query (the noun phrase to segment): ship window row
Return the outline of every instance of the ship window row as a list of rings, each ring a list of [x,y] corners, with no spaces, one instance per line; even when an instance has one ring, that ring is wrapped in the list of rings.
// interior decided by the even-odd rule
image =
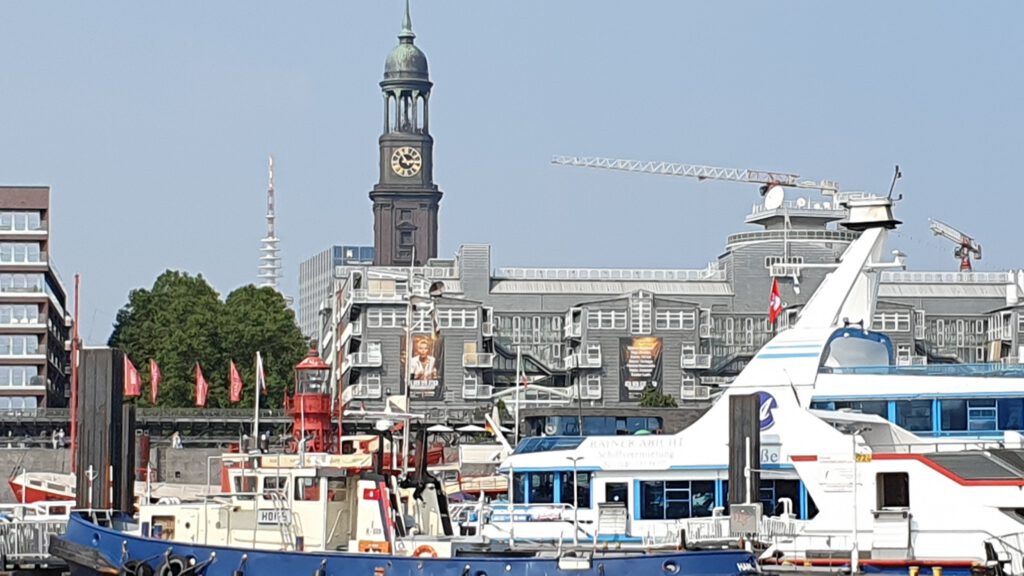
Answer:
[[[41,229],[41,216],[39,212],[27,211],[18,212],[4,211],[0,213],[0,231],[33,231]]]
[[[32,355],[41,353],[39,349],[39,341],[37,336],[31,335],[0,335],[0,355]]]
[[[0,388],[12,388],[23,387],[33,385],[32,379],[38,375],[38,368],[35,366],[0,366]]]
[[[575,502],[579,509],[591,508],[591,496],[592,476],[590,471],[568,471],[556,471],[513,473],[513,504],[561,504],[570,507],[574,504],[573,486],[576,485]]]
[[[969,433],[1000,433],[1006,431],[1024,431],[1024,397],[1012,398],[929,399],[884,401],[880,400],[856,401],[812,402],[812,408],[831,410],[847,410],[878,415],[912,432],[942,435]]]
[[[22,243],[6,242],[0,244],[0,262],[7,263],[30,263],[43,262],[40,244],[36,242]]]
[[[686,518],[711,516],[715,505],[715,481],[639,481],[640,495],[639,519],[646,520],[681,519]]]
[[[661,417],[591,416],[583,416],[583,436],[629,435],[641,431],[656,433],[662,429],[663,423]],[[526,418],[527,435],[536,437],[547,436],[579,436],[579,417],[575,415],[563,416],[539,416]]]

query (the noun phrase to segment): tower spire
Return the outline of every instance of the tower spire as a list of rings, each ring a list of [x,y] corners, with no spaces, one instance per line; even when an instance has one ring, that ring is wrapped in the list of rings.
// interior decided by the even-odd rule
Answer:
[[[411,43],[415,37],[412,27],[410,4],[410,0],[406,0],[405,14],[403,22],[402,30],[398,37],[403,42],[407,42]]]
[[[278,281],[281,275],[281,264],[279,254],[279,240],[276,234],[276,226],[274,176],[274,160],[273,155],[269,156],[268,178],[269,182],[267,194],[267,210],[266,214],[267,236],[261,240],[262,244],[259,271],[258,275],[260,288],[265,286],[278,289]]]

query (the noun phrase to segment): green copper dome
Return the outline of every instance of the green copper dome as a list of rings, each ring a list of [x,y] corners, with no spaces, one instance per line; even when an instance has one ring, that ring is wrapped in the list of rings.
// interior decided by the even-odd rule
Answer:
[[[414,79],[419,80],[429,80],[428,65],[426,56],[413,42],[415,35],[412,30],[411,18],[408,0],[402,30],[398,37],[400,42],[391,52],[386,59],[384,74],[384,80]]]

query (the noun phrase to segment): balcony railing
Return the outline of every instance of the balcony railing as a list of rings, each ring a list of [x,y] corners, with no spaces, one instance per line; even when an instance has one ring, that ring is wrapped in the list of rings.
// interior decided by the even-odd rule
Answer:
[[[404,300],[405,296],[405,290],[399,290],[373,291],[366,289],[353,289],[351,293],[352,300],[362,302],[400,302]]]
[[[563,331],[564,338],[580,338],[582,335],[582,323],[569,323],[564,326]]]
[[[468,382],[463,384],[462,395],[464,399],[490,399],[493,395],[493,385],[484,385],[473,382]]]
[[[681,368],[700,369],[707,369],[711,367],[712,356],[709,354],[688,354],[684,353],[681,358]]]
[[[687,384],[683,384],[681,390],[681,398],[685,400],[706,400],[710,398],[710,387],[705,385]]]
[[[382,385],[379,381],[372,383],[359,383],[352,386],[352,399],[380,399],[382,395]]]
[[[495,355],[494,353],[463,353],[463,366],[467,368],[489,368],[493,367]]]
[[[374,367],[381,367],[383,364],[383,355],[379,352],[356,352],[348,355],[348,364],[353,367],[363,368]]]
[[[600,381],[596,382],[585,382],[580,389],[580,396],[582,400],[600,400],[602,395],[602,389]]]
[[[902,356],[896,358],[896,366],[922,366],[927,365],[927,356]]]

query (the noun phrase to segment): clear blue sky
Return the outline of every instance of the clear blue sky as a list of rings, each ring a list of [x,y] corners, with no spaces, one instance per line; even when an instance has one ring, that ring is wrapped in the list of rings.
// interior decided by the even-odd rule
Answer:
[[[436,157],[435,180],[442,188],[440,256],[452,256],[461,243],[491,242],[495,266],[701,267],[721,253],[726,234],[739,230],[757,192],[741,185],[555,167],[548,164],[552,154],[603,155],[788,171],[840,181],[844,189],[885,192],[895,162],[903,167],[902,235],[896,239],[915,269],[956,269],[951,246],[928,235],[927,217],[943,219],[978,237],[987,251],[977,270],[1024,267],[1020,246],[1024,97],[1023,3],[1013,2],[728,3],[559,1],[471,2],[413,1],[413,20],[418,44],[427,54],[435,87],[431,115]],[[266,155],[275,154],[286,293],[296,295],[298,262],[330,244],[372,244],[372,213],[367,194],[376,180],[381,109],[378,84],[386,55],[397,42],[403,7],[402,1],[238,2],[4,2],[0,31],[0,183],[52,186],[53,255],[67,285],[76,271],[83,275],[82,333],[92,344],[106,341],[116,311],[134,287],[147,287],[167,267],[204,274],[222,294],[255,279],[265,204]]]

